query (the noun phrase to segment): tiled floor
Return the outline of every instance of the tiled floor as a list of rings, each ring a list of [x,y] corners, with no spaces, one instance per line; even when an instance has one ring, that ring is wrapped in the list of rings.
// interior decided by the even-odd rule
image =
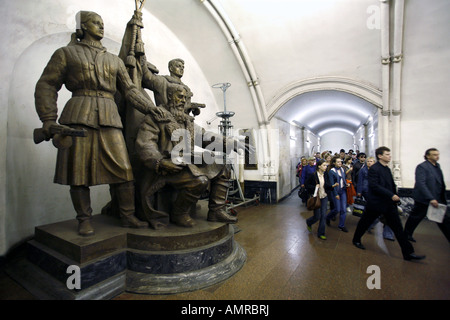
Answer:
[[[429,221],[422,221],[415,234],[417,242],[414,246],[417,254],[426,254],[427,258],[420,262],[403,261],[398,242],[382,240],[382,225],[378,224],[372,234],[366,234],[362,240],[366,247],[364,251],[353,247],[351,240],[359,218],[348,215],[346,225],[350,232],[344,233],[337,229],[337,221],[327,228],[326,234],[328,239],[324,241],[316,237],[317,224],[313,226],[313,234],[307,231],[305,221],[311,214],[301,203],[300,199],[293,193],[290,197],[276,205],[262,205],[239,210],[239,220],[238,227],[242,230],[235,235],[236,241],[245,248],[248,257],[245,265],[236,275],[224,282],[202,290],[181,294],[162,296],[148,296],[123,293],[115,299],[233,299],[269,299],[273,300],[322,299],[450,299],[450,245],[437,226]],[[369,265],[376,265],[380,267],[381,289],[368,290],[366,281],[372,273],[366,273]]]
[[[237,225],[241,231],[235,235],[235,240],[247,251],[247,261],[242,269],[228,280],[202,290],[174,295],[143,295],[127,293],[121,294],[114,299],[121,300],[160,300],[235,300],[248,299],[255,300],[346,299],[422,299],[426,300],[433,299],[446,300],[450,299],[450,245],[437,226],[432,222],[424,221],[420,224],[414,236],[418,240],[414,245],[417,254],[426,254],[428,258],[419,262],[403,261],[398,243],[385,240],[381,237],[382,227],[379,223],[371,234],[366,234],[362,240],[367,250],[356,249],[352,244],[351,240],[359,218],[348,215],[346,225],[350,232],[344,233],[337,229],[337,221],[326,229],[327,240],[321,240],[316,237],[317,224],[313,226],[313,234],[307,231],[305,221],[311,214],[301,203],[300,199],[294,194],[276,205],[263,205],[240,208],[238,213],[239,221]],[[4,275],[0,280],[0,287],[11,286],[7,297],[0,295],[0,299],[28,299],[32,297]],[[371,274],[367,273],[367,268],[372,265],[379,266],[381,289],[368,290],[367,281]]]

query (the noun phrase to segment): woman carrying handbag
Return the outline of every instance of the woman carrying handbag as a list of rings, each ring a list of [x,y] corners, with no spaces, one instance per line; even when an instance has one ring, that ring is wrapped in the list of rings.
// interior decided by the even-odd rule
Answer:
[[[328,175],[327,168],[328,164],[323,160],[319,160],[316,165],[316,170],[313,175],[310,176],[305,183],[306,188],[310,194],[314,194],[317,186],[317,195],[320,199],[320,207],[314,210],[314,215],[306,220],[307,228],[311,233],[312,231],[311,226],[319,220],[319,226],[317,234],[320,239],[326,240],[325,231],[325,219],[326,215],[328,198],[327,197],[327,192],[332,192],[332,187]]]

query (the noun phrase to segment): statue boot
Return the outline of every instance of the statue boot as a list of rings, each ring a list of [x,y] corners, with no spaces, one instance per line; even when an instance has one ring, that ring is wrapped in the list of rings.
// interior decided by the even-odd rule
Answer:
[[[90,191],[88,187],[82,186],[71,186],[70,193],[73,205],[75,210],[77,214],[76,218],[79,222],[78,227],[78,233],[83,236],[90,236],[94,234],[94,230],[91,224],[92,215],[92,211],[90,197]]]
[[[127,182],[123,183],[114,185],[114,192],[112,192],[116,195],[121,221],[123,227],[142,228],[148,228],[148,223],[144,221],[139,220],[135,215],[135,188],[133,182]]]
[[[207,220],[213,222],[237,223],[238,219],[235,217],[228,214],[226,210],[226,200],[227,194],[229,187],[228,181],[221,180],[211,185],[211,188],[209,202],[209,208]]]
[[[171,222],[177,225],[185,227],[192,227],[196,224],[194,219],[190,215],[191,207],[197,203],[199,197],[190,192],[186,190],[181,190],[178,195],[176,200],[172,207],[172,211],[170,217]]]

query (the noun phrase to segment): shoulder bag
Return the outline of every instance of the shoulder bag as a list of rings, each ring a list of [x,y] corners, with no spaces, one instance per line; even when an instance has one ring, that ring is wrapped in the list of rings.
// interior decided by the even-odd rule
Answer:
[[[309,210],[313,210],[317,209],[321,207],[321,203],[319,195],[318,189],[317,186],[314,195],[310,197],[307,201],[307,209]],[[316,180],[317,185],[318,183],[316,173],[314,173]]]

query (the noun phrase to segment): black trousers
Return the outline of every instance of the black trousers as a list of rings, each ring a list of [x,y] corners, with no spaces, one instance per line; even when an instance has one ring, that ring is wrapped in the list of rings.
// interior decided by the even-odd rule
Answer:
[[[411,212],[405,225],[405,233],[410,236],[412,236],[414,231],[425,216],[426,216],[428,208],[428,204],[419,203],[415,201],[414,206]],[[446,214],[442,223],[437,223],[438,226],[449,242],[450,242],[450,219]]]
[[[375,220],[380,217],[381,214],[383,214],[387,224],[392,230],[401,248],[403,256],[404,257],[414,252],[414,249],[410,242],[409,242],[405,233],[399,216],[395,206],[391,211],[381,213],[368,208],[359,221],[353,238],[353,242],[361,242],[361,238]]]

